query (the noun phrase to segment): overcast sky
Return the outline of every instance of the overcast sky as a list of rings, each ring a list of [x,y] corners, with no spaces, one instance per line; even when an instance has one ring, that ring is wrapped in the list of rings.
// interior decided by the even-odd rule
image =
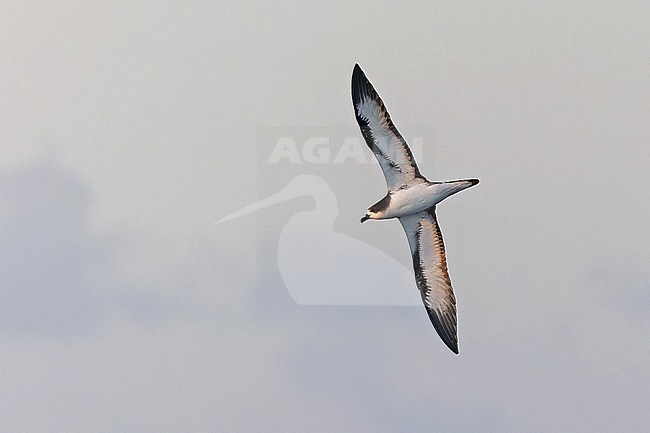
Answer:
[[[645,432],[650,421],[650,266],[650,232],[648,228],[650,173],[650,7],[647,2],[580,1],[424,2],[287,2],[24,1],[4,3],[0,63],[0,394],[0,432],[179,432],[369,432]],[[365,210],[386,193],[380,169],[359,144],[350,98],[350,75],[357,61],[380,92],[398,128],[416,147],[421,173],[433,180],[479,177],[482,183],[437,207],[459,306],[460,356],[453,355],[438,338],[421,306],[401,306],[386,294],[392,272],[369,284],[381,270],[410,271],[408,244],[397,221],[358,223]],[[281,190],[287,200],[217,225],[218,220]],[[404,292],[417,294],[411,274]]]

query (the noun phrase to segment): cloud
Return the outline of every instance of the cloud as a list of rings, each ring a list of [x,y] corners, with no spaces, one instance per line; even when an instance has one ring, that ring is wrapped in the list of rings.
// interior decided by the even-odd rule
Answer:
[[[461,356],[453,356],[441,344],[421,308],[299,306],[291,302],[278,278],[275,259],[253,266],[258,240],[247,231],[224,226],[180,242],[119,225],[98,233],[89,229],[94,199],[92,185],[73,172],[49,161],[1,176],[3,210],[0,238],[5,246],[0,261],[5,271],[0,277],[5,312],[1,320],[6,355],[0,365],[5,374],[3,389],[14,397],[1,405],[2,412],[13,414],[0,421],[0,430],[14,431],[28,427],[32,431],[87,431],[100,423],[116,433],[143,430],[164,432],[225,430],[390,432],[402,429],[413,432],[450,431],[593,431],[601,428],[640,431],[647,394],[647,347],[642,344],[648,329],[633,303],[648,276],[629,268],[629,277],[616,287],[616,274],[565,272],[562,296],[549,296],[545,280],[535,281],[537,267],[521,268],[528,286],[514,298],[509,290],[480,295],[466,281],[459,292]],[[277,242],[283,221],[256,226],[265,245]],[[286,205],[295,211],[312,204],[299,200]],[[364,276],[350,274],[347,283],[354,288]],[[34,417],[33,407],[45,408]]]
[[[244,248],[229,253],[226,248],[214,248],[214,242],[236,242],[237,238],[224,234],[220,238],[190,239],[183,244],[145,232],[117,226],[98,232],[90,230],[93,199],[93,190],[87,181],[78,174],[49,160],[0,176],[0,201],[3,205],[0,220],[0,270],[0,301],[4,307],[0,319],[0,328],[9,333],[58,336],[87,335],[97,331],[112,316],[123,316],[140,323],[155,322],[237,303],[249,294],[253,280],[240,278],[246,265]]]
[[[0,199],[3,209],[0,230],[0,270],[0,302],[3,306],[3,313],[0,317],[0,325],[5,331],[53,334],[83,334],[94,331],[102,322],[106,313],[108,283],[113,253],[112,245],[90,234],[86,225],[91,197],[90,188],[81,178],[48,164],[39,164],[26,169],[0,177]]]

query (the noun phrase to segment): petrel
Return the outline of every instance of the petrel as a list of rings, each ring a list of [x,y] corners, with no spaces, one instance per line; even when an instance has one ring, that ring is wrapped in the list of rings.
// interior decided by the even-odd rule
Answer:
[[[398,218],[408,238],[413,262],[416,284],[431,322],[440,337],[453,352],[458,354],[457,319],[456,301],[447,267],[444,242],[436,216],[436,205],[449,196],[479,183],[479,179],[468,179],[439,182],[430,182],[420,173],[412,153],[406,142],[393,123],[383,102],[357,63],[352,74],[352,97],[356,118],[365,141],[377,159],[382,169],[388,189],[387,195],[371,207],[361,219],[361,223],[370,219],[376,220]]]

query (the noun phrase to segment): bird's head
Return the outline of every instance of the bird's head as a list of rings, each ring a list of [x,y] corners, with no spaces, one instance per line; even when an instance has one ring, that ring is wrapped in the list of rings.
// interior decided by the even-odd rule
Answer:
[[[372,206],[368,209],[366,213],[361,219],[361,224],[367,220],[372,219],[386,219],[386,212],[389,206],[391,198],[391,194],[389,193],[377,203]]]
[[[372,208],[367,210],[366,214],[361,218],[360,222],[362,223],[368,220],[375,220],[382,219],[383,217],[383,212],[379,211],[375,211],[371,210]]]

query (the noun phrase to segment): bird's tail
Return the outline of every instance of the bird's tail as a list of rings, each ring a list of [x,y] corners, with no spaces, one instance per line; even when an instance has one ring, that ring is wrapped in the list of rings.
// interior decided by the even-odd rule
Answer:
[[[438,189],[439,193],[442,197],[441,201],[450,196],[470,187],[474,186],[479,183],[479,179],[465,179],[463,180],[457,180],[442,182],[436,184]]]

